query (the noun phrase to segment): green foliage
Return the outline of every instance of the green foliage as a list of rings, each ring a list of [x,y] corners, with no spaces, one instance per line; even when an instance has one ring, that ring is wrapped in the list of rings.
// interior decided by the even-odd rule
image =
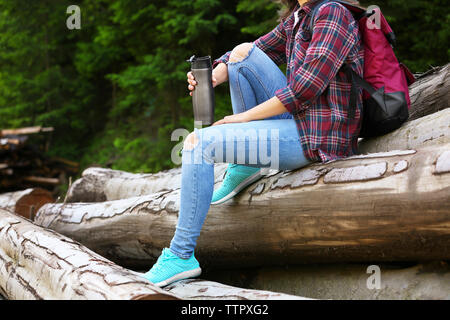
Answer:
[[[0,128],[39,125],[56,127],[50,153],[81,162],[81,169],[94,164],[134,172],[153,172],[172,167],[171,150],[179,141],[171,141],[171,132],[177,128],[193,129],[192,103],[187,91],[186,74],[190,66],[184,61],[193,54],[218,57],[241,42],[253,40],[272,29],[277,24],[279,5],[270,0],[152,0],[83,0],[79,1],[57,0],[0,0]],[[449,61],[450,16],[446,0],[384,0],[377,2],[387,17],[398,38],[397,55],[415,72],[424,71],[431,65],[442,65]],[[216,120],[232,112],[227,84],[216,88]],[[81,7],[81,30],[68,30],[66,26],[66,7],[75,3]]]
[[[278,16],[275,14],[279,8],[277,4],[273,1],[261,0],[241,0],[236,7],[236,11],[245,15],[247,21],[247,25],[243,26],[240,31],[257,37],[272,30],[275,25],[277,24]]]

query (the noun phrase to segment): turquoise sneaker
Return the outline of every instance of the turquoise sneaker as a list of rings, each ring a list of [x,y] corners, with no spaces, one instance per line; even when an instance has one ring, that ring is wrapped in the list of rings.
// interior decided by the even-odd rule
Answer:
[[[193,255],[188,259],[182,259],[174,254],[166,247],[157,261],[149,271],[142,276],[156,286],[161,287],[166,286],[176,281],[188,278],[196,277],[201,274],[201,269],[197,260]]]
[[[262,177],[261,172],[261,168],[251,167],[242,165],[234,164],[229,164],[226,171],[226,175],[224,179],[220,188],[214,191],[212,198],[211,204],[213,205],[220,204],[230,199],[240,192],[243,189],[254,182],[258,180]]]

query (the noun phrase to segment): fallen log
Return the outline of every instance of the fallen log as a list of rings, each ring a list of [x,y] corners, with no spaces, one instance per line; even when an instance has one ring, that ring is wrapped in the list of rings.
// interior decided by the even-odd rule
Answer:
[[[46,230],[5,210],[0,209],[0,294],[11,300],[34,299],[58,299],[62,300],[75,299],[177,299],[175,295],[156,287],[133,272],[116,265],[72,240],[50,230]]]
[[[33,184],[42,185],[50,185],[55,186],[59,184],[60,184],[60,180],[57,178],[51,178],[35,176],[25,176],[24,178],[23,176],[23,181],[28,182]]]
[[[28,219],[33,220],[36,212],[45,204],[54,202],[54,198],[50,192],[44,189],[38,188],[30,188],[25,190],[1,194],[0,195],[0,208],[13,212],[22,216]]]
[[[409,112],[409,121],[414,120],[433,113],[450,107],[450,64],[449,64],[428,72],[426,76],[422,77],[412,84],[409,89],[411,101],[411,106]]]
[[[76,180],[67,191],[66,202],[99,202],[131,197],[139,195],[151,194],[163,190],[171,190],[174,188],[179,188],[180,181],[181,168],[176,168],[152,174],[135,174],[123,171],[97,167],[91,167],[84,170],[81,178]]]
[[[181,167],[176,168],[151,174],[135,174],[123,171],[104,168],[91,167],[84,170],[81,178],[76,180],[67,191],[66,202],[98,202],[128,198],[138,196],[147,195],[163,191],[175,190],[180,188],[181,180]],[[228,164],[217,164],[215,167],[215,179],[216,183],[220,181]]]
[[[28,127],[13,129],[6,129],[0,130],[0,137],[10,135],[26,135],[39,133],[44,132],[53,132],[55,128],[51,127],[33,126],[35,127]]]
[[[450,172],[447,153],[450,147],[448,143],[429,146],[415,150],[407,150],[357,156],[325,164],[315,164],[299,170],[278,173],[264,178],[241,192],[238,196],[223,204],[211,207],[196,248],[196,255],[203,263],[216,266],[242,266],[323,262],[415,261],[450,259]],[[46,204],[37,213],[35,222],[80,241],[89,248],[122,265],[148,268],[160,254],[161,249],[168,246],[174,233],[179,205],[179,189],[149,195],[99,203]]]
[[[311,300],[311,299],[293,295],[269,291],[261,290],[245,289],[222,284],[215,282],[198,279],[188,279],[186,280],[179,281],[163,288],[167,291],[185,299],[192,300]]]

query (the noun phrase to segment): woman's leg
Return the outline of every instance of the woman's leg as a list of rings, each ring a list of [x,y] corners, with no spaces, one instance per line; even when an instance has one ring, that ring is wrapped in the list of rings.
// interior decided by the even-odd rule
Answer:
[[[245,43],[238,46],[232,51],[228,64],[228,74],[233,112],[234,114],[243,112],[252,108],[266,101],[274,96],[276,91],[285,87],[287,82],[285,76],[273,61],[261,50],[252,43]],[[230,164],[227,169],[224,179],[220,187],[214,191],[211,204],[215,205],[220,204],[232,198],[247,186],[263,177],[260,168],[243,165]],[[292,115],[288,112],[268,118],[266,119],[292,119]]]
[[[214,176],[214,162],[225,162],[256,167],[268,167],[281,170],[290,170],[302,167],[310,163],[304,156],[295,120],[291,119],[275,119],[273,120],[262,120],[243,123],[232,123],[209,127],[195,131],[189,138],[190,146],[183,149],[182,166],[181,198],[178,222],[175,234],[170,247],[171,251],[181,258],[188,258],[192,256],[200,232],[210,206],[211,198],[213,192]]]
[[[285,75],[269,57],[261,50],[252,43],[245,43],[238,46],[232,51],[228,64],[228,71],[230,91],[232,106],[234,114],[240,113],[250,109],[266,101],[274,96],[276,91],[286,86],[287,82]],[[266,119],[288,119],[293,116],[288,112]]]
[[[198,261],[194,258],[194,250],[209,208],[213,191],[214,175],[214,162],[226,162],[238,164],[243,164],[254,167],[270,167],[275,169],[290,170],[302,167],[310,163],[305,157],[301,145],[295,120],[291,119],[276,119],[274,120],[262,120],[243,123],[233,123],[197,129],[186,138],[182,154],[182,174],[180,204],[177,227],[169,249],[164,249],[156,264],[143,276],[155,285],[164,286],[174,281],[199,275],[201,271]]]

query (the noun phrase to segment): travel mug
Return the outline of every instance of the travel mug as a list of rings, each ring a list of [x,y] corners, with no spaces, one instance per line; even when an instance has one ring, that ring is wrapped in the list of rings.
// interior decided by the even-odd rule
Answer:
[[[211,125],[214,121],[215,102],[214,91],[212,83],[212,65],[210,56],[200,57],[196,57],[195,55],[186,61],[191,63],[191,70],[197,83],[192,97],[194,117],[194,122],[199,122],[203,125]]]

